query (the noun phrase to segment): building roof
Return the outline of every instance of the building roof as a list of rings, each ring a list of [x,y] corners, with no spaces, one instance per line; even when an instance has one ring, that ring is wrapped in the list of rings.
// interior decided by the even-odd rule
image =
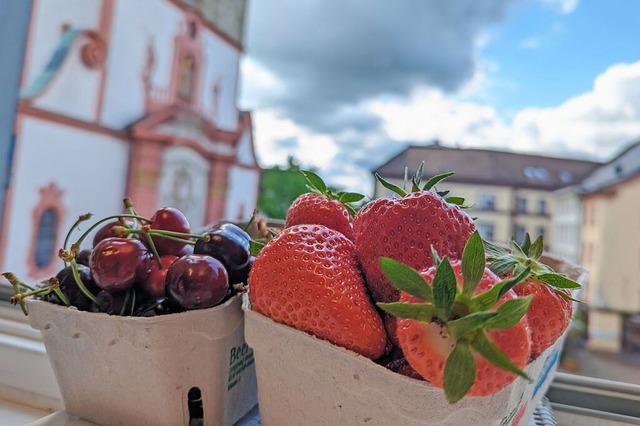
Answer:
[[[425,178],[444,172],[452,171],[456,174],[448,178],[446,182],[472,183],[549,190],[554,190],[579,183],[602,163],[590,161],[535,155],[485,149],[444,147],[436,143],[428,146],[410,146],[373,171],[384,177],[400,179],[404,178],[404,171],[407,166],[410,174],[416,171],[422,162],[425,161]]]
[[[627,180],[639,174],[640,174],[640,141],[636,141],[625,148],[616,156],[611,160],[597,168],[587,177],[583,180],[580,190],[581,193],[592,193],[607,189],[614,185]]]

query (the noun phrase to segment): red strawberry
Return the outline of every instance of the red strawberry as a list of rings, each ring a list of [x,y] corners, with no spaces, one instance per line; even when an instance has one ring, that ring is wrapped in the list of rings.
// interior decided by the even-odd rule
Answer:
[[[430,251],[432,247],[442,256],[459,258],[466,242],[475,230],[475,226],[471,218],[458,206],[448,201],[461,201],[457,198],[445,198],[430,189],[436,182],[451,174],[444,174],[435,177],[429,181],[423,190],[407,194],[401,189],[376,176],[386,186],[404,195],[400,198],[382,197],[369,202],[358,213],[354,220],[354,229],[356,249],[365,274],[367,283],[375,300],[385,302],[396,301],[399,295],[398,291],[383,274],[378,259],[382,256],[391,258],[417,269],[433,266],[434,262]]]
[[[382,320],[372,303],[361,275],[353,243],[341,233],[321,225],[298,225],[286,229],[279,233],[261,250],[252,267],[249,278],[250,297],[254,310],[278,322],[288,325],[339,345],[372,359],[382,356],[385,350],[386,334]]]
[[[353,241],[352,216],[355,212],[349,203],[360,201],[364,196],[360,194],[345,192],[340,192],[336,194],[331,191],[317,174],[309,171],[302,171],[309,182],[309,185],[315,192],[303,194],[294,200],[287,212],[285,224],[285,228],[302,224],[316,224],[323,225],[342,233],[349,239]]]
[[[555,273],[551,267],[541,263],[539,259],[542,253],[544,245],[542,236],[538,237],[532,244],[528,234],[522,247],[514,241],[510,242],[510,252],[490,244],[490,250],[491,269],[502,277],[520,273],[525,270],[529,271],[525,280],[512,289],[520,296],[532,296],[533,298],[526,315],[528,321],[531,328],[532,348],[531,359],[535,359],[545,350],[554,344],[569,326],[573,312],[573,300],[567,290],[579,288],[579,284],[562,275]]]
[[[561,296],[553,289],[535,277],[531,277],[513,288],[514,292],[519,296],[534,296],[526,315],[527,320],[531,329],[532,341],[531,360],[535,359],[544,351],[555,343],[568,327],[572,317],[573,309],[572,302],[568,298]]]
[[[477,232],[470,238],[461,260],[450,261],[446,257],[438,261],[437,265],[420,273],[393,259],[385,258],[381,260],[381,266],[389,278],[402,290],[399,302],[377,304],[382,308],[398,317],[397,335],[402,350],[411,367],[432,384],[444,388],[448,400],[455,403],[465,395],[489,395],[497,392],[515,380],[517,375],[526,377],[522,370],[529,360],[531,343],[527,321],[523,318],[531,298],[518,298],[510,288],[521,280],[522,276],[503,281],[483,265],[485,257],[481,238]]]

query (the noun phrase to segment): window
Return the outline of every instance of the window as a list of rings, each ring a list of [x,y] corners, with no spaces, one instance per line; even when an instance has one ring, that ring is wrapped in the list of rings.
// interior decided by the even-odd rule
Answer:
[[[186,55],[182,60],[180,64],[180,69],[178,90],[178,94],[180,98],[187,101],[191,101],[193,96],[195,68],[195,63],[194,58],[190,55]]]
[[[477,208],[481,210],[495,210],[496,206],[496,197],[492,194],[482,193],[478,195]]]
[[[517,197],[516,200],[516,204],[515,209],[516,207],[516,212],[521,213],[526,213],[527,209],[527,199],[523,197]]]
[[[531,238],[535,240],[538,236],[542,236],[544,239],[545,235],[545,227],[541,226],[540,226],[536,228],[536,234],[535,236],[531,236]],[[546,247],[546,244],[545,245]]]
[[[36,267],[40,269],[43,269],[49,266],[54,257],[56,246],[58,219],[56,211],[52,208],[48,208],[41,214],[37,229],[36,246],[33,254]]]
[[[524,241],[526,232],[526,228],[522,225],[516,225],[514,229],[514,237],[515,241],[519,244],[522,244]]]
[[[536,213],[539,215],[545,215],[547,214],[546,209],[546,200],[542,199],[539,199],[537,204]]]
[[[481,237],[486,240],[490,241],[494,241],[495,239],[495,233],[494,235],[495,228],[493,223],[487,222],[479,222],[475,225]]]

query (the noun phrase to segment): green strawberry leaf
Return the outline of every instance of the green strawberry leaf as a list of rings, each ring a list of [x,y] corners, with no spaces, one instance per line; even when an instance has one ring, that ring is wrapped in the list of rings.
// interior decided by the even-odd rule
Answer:
[[[343,205],[350,215],[351,217],[355,217],[357,214],[357,213],[356,209],[351,206],[352,205],[347,204],[343,204]]]
[[[526,254],[529,254],[529,252],[531,245],[531,241],[530,236],[527,232],[525,235],[525,238],[521,247],[523,252]]]
[[[396,288],[428,302],[433,303],[434,299],[432,289],[420,274],[414,269],[402,263],[390,258],[382,257],[379,260],[381,268],[386,277]]]
[[[432,244],[430,247],[430,249],[431,253],[434,264],[436,267],[441,263],[442,259],[437,252],[433,246]]]
[[[476,369],[474,358],[467,342],[463,340],[458,342],[449,356],[445,365],[444,374],[444,388],[447,399],[451,403],[455,403],[464,397],[471,387],[475,379]]]
[[[459,206],[463,206],[464,204],[465,199],[463,197],[451,196],[452,197],[447,197],[445,200],[447,203],[452,204]]]
[[[508,252],[501,246],[489,241],[485,240],[483,240],[486,252],[489,258],[490,257],[494,257],[502,255]]]
[[[552,288],[557,294],[566,299],[580,304],[584,304],[585,302],[578,299],[576,299],[572,297],[568,294],[563,291],[558,289]]]
[[[438,311],[439,316],[441,320],[446,321],[451,313],[455,300],[457,289],[456,277],[454,272],[447,257],[444,257],[438,266],[433,281],[433,293],[434,303]]]
[[[490,341],[484,332],[478,332],[471,344],[472,348],[494,365],[500,368],[518,375],[531,382],[531,379],[516,365],[497,347]]]
[[[357,193],[349,192],[340,192],[336,195],[338,196],[338,201],[344,204],[349,203],[357,202],[360,201],[365,198],[365,195]]]
[[[536,239],[531,245],[528,252],[530,258],[536,260],[538,260],[541,255],[542,255],[544,248],[543,236],[541,235],[536,238]]]
[[[423,161],[416,172],[412,177],[411,182],[412,180],[412,192],[417,192],[421,190],[420,185],[424,172],[424,161]]]
[[[445,198],[450,192],[450,190],[444,190],[442,191],[438,191],[436,192],[440,197]]]
[[[450,334],[457,340],[481,328],[485,328],[485,324],[491,319],[497,316],[500,313],[496,311],[482,311],[472,313],[458,319],[447,322],[447,328]]]
[[[480,311],[485,311],[493,307],[502,296],[516,285],[525,279],[530,275],[530,268],[525,268],[520,273],[513,277],[502,281],[498,283],[490,289],[476,296],[472,301],[475,310]]]
[[[327,194],[327,189],[326,185],[320,176],[315,173],[311,171],[305,170],[301,170],[301,171],[307,180],[316,190],[322,194]]]
[[[505,329],[513,326],[518,323],[526,313],[533,297],[532,295],[524,298],[517,298],[506,301],[499,306],[496,310],[497,315],[486,322],[486,328],[492,328]]]
[[[510,248],[511,250],[511,254],[515,259],[523,262],[527,260],[529,258],[528,257],[522,248],[516,241],[512,239],[509,243]]]
[[[503,276],[507,275],[511,271],[512,271],[517,262],[510,256],[503,256],[505,257],[500,257],[490,263],[490,268],[495,274],[499,276]]]
[[[463,293],[469,296],[473,296],[474,292],[484,273],[486,260],[483,243],[478,231],[475,231],[465,245],[462,256]]]
[[[553,287],[557,288],[561,288],[572,289],[581,288],[580,284],[560,274],[556,273],[546,273],[537,275],[537,278]]]
[[[444,173],[438,174],[432,177],[427,181],[423,187],[423,190],[431,190],[436,184],[445,179],[455,174],[454,172],[446,172]]]
[[[254,240],[250,240],[250,247],[249,247],[251,255],[256,256],[260,253],[260,251],[264,248],[266,244]]]
[[[392,183],[386,180],[376,173],[375,178],[379,181],[381,185],[387,189],[388,189],[395,193],[401,197],[407,196],[407,192],[403,189]]]
[[[427,303],[406,303],[398,302],[388,303],[378,302],[377,306],[396,317],[412,319],[431,323],[436,316],[436,309],[433,304]]]

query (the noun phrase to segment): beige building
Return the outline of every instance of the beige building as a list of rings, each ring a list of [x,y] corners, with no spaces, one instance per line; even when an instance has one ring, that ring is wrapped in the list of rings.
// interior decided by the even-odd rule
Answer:
[[[631,352],[640,352],[640,142],[632,145],[610,161],[600,167],[584,180],[580,194],[583,206],[581,263],[590,272],[585,294],[588,304],[589,345],[594,349]]]
[[[467,213],[476,218],[476,227],[484,238],[498,242],[507,242],[512,236],[521,242],[526,232],[532,235],[544,235],[548,251],[554,251],[551,244],[555,228],[551,221],[558,189],[578,184],[597,167],[599,163],[570,159],[549,157],[483,149],[472,149],[450,148],[435,144],[428,146],[410,146],[374,171],[383,177],[401,186],[405,176],[405,166],[409,171],[409,175],[417,170],[421,162],[425,163],[425,177],[448,171],[455,171],[454,175],[438,185],[438,189],[450,190],[452,195],[464,197],[469,208]],[[374,195],[378,197],[390,193],[377,181]],[[579,215],[579,205],[572,211],[569,215]],[[574,223],[573,235],[578,235],[578,223]],[[573,199],[578,200],[574,192]],[[572,260],[577,256],[574,252]]]

